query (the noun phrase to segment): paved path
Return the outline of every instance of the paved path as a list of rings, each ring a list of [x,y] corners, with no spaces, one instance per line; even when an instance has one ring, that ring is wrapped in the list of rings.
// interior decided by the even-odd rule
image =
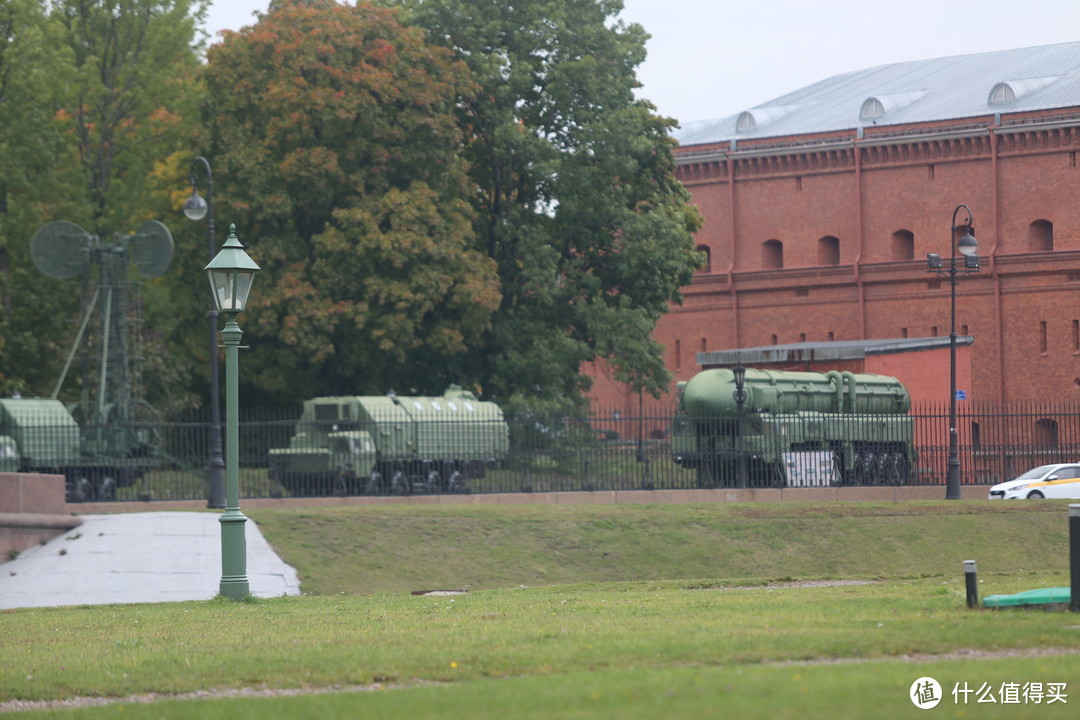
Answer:
[[[0,565],[0,608],[15,608],[94,604],[159,602],[213,599],[218,593],[221,574],[220,526],[218,512],[150,512],[83,516],[83,524]],[[252,595],[263,597],[300,594],[297,572],[274,553],[250,517],[246,524],[247,574]]]

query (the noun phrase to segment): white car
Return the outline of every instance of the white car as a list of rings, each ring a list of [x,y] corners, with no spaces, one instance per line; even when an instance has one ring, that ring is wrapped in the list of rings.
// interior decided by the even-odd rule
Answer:
[[[989,492],[989,499],[1058,498],[1080,498],[1080,464],[1054,464],[1036,467],[1009,481],[992,486]]]

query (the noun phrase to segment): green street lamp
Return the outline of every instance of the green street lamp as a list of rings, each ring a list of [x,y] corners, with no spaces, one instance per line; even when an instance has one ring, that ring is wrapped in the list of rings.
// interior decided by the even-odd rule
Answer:
[[[246,572],[246,519],[239,507],[239,431],[238,408],[238,354],[242,333],[235,320],[237,314],[245,310],[254,275],[260,268],[245,252],[235,233],[235,225],[231,225],[229,236],[219,252],[206,267],[217,311],[226,316],[226,324],[221,332],[226,354],[226,447],[225,509],[219,519],[221,524],[222,575],[220,585],[220,595],[234,599],[241,599],[250,595],[249,583]]]

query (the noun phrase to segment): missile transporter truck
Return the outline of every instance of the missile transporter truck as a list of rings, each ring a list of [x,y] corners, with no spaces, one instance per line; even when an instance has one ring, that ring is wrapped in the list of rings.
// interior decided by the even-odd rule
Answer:
[[[873,374],[798,372],[746,369],[741,388],[732,369],[709,369],[678,385],[677,408],[671,430],[673,461],[697,471],[699,487],[759,487],[857,485],[892,485],[908,483],[915,461],[909,391],[895,378]]]
[[[128,487],[143,475],[144,468],[152,462],[153,450],[123,423],[93,424],[85,423],[82,428],[65,405],[54,398],[1,398],[0,403],[0,471],[57,474],[65,476],[68,502],[115,499],[117,487]]]
[[[269,450],[269,476],[294,495],[396,494],[468,492],[467,479],[483,477],[487,467],[506,458],[509,447],[509,430],[498,405],[478,400],[473,393],[453,385],[440,397],[366,396],[323,397],[307,400],[288,448]]]

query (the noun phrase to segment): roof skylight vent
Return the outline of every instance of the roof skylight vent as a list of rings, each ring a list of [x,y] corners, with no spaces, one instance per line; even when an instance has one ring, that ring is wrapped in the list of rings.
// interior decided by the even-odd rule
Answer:
[[[754,108],[740,113],[737,119],[736,128],[738,132],[748,132],[763,128],[796,110],[800,106],[794,105],[778,106]]]
[[[861,106],[859,116],[860,120],[875,120],[911,104],[924,96],[927,91],[917,91],[905,93],[883,94],[867,98]]]
[[[1051,84],[1059,78],[1057,75],[1050,77],[1044,77],[1002,81],[993,86],[988,97],[988,105],[993,106],[1009,104],[1027,95],[1037,91]]]

